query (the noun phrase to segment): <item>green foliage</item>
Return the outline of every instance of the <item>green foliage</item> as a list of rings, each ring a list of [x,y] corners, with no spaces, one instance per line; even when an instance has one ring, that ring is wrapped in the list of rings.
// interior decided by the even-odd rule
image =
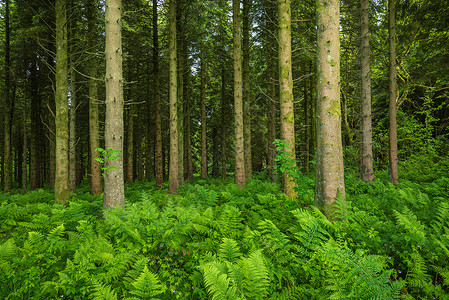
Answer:
[[[115,149],[112,147],[107,148],[109,149],[97,148],[94,150],[100,152],[101,157],[94,159],[97,161],[101,164],[105,164],[109,161],[115,161],[120,158],[120,155],[115,155],[117,154],[121,154],[122,152],[121,150]],[[114,166],[108,167],[110,166],[104,166],[100,169],[103,171],[102,175],[104,176],[105,173],[109,171],[117,168]]]
[[[211,179],[196,180],[181,187],[176,195],[170,195],[148,183],[135,183],[127,187],[126,192],[133,201],[127,201],[126,207],[102,212],[101,198],[87,194],[76,194],[66,207],[58,206],[46,200],[47,190],[31,193],[41,201],[31,199],[30,194],[1,197],[2,236],[0,247],[0,299],[55,299],[61,296],[72,299],[208,299],[348,299],[447,298],[449,282],[449,180],[443,176],[434,179],[424,174],[415,176],[417,181],[402,180],[398,186],[393,186],[380,174],[374,183],[367,184],[354,177],[347,177],[347,198],[336,201],[333,224],[315,206],[305,206],[288,200],[277,184],[255,178],[241,191],[234,183]],[[310,191],[313,185],[303,178],[305,188]]]

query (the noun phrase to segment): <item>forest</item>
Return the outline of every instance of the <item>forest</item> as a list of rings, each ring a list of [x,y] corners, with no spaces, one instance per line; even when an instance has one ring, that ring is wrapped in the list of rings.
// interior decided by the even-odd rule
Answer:
[[[0,0],[0,299],[394,299],[449,299],[449,2],[440,0],[100,0]]]

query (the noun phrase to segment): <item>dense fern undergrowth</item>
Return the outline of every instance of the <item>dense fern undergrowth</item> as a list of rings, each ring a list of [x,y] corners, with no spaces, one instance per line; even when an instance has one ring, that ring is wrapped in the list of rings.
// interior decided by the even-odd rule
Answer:
[[[81,186],[66,207],[53,204],[53,192],[42,189],[26,193],[0,194],[0,299],[303,299],[449,299],[449,179],[446,174],[449,164],[442,162],[437,165],[403,165],[399,186],[389,185],[386,173],[379,173],[374,183],[367,184],[352,176],[346,178],[347,200],[335,203],[335,221],[331,224],[313,204],[313,180],[308,176],[301,176],[299,199],[290,202],[281,192],[279,184],[269,182],[264,174],[258,174],[242,191],[229,180],[196,179],[182,186],[175,195],[168,195],[166,189],[157,190],[152,182],[134,183],[126,187],[126,208],[103,212],[100,198],[89,195],[87,185]]]

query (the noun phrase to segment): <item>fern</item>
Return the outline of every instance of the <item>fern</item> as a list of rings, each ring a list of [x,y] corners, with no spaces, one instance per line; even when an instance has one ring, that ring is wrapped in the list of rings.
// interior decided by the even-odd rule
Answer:
[[[166,287],[160,284],[158,278],[154,274],[149,271],[147,266],[145,265],[144,269],[137,279],[131,284],[135,288],[129,292],[143,299],[155,299],[154,297],[165,292]]]
[[[402,214],[397,211],[393,211],[396,217],[396,220],[398,225],[403,227],[409,234],[404,236],[407,242],[412,239],[417,242],[424,243],[426,242],[426,232],[425,227],[409,209],[404,208],[404,213]]]
[[[432,279],[428,273],[426,263],[422,256],[415,250],[411,255],[409,259],[406,260],[408,268],[407,277],[406,279],[409,286],[415,288],[424,289],[428,294],[429,290],[429,287],[431,284]]]
[[[91,296],[94,297],[91,299],[96,300],[117,300],[117,296],[113,289],[108,285],[100,283],[101,282],[94,282],[93,285],[93,290],[94,290]]]
[[[218,256],[222,261],[226,261],[231,263],[235,263],[241,256],[237,242],[231,239],[225,238],[224,237],[222,244],[220,244],[220,248],[218,252]]]

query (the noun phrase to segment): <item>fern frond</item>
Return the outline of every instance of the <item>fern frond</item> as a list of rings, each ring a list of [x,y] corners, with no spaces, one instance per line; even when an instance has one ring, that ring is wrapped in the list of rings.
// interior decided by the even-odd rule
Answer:
[[[161,285],[156,275],[155,275],[149,271],[147,266],[145,266],[142,272],[136,280],[132,284],[135,290],[131,290],[130,293],[144,299],[155,299],[154,297],[166,291],[166,286]]]
[[[409,259],[407,259],[408,270],[407,275],[407,282],[411,287],[422,288],[427,288],[431,284],[432,280],[428,272],[425,260],[416,250],[411,255]]]
[[[266,296],[269,283],[269,278],[268,271],[263,259],[261,250],[257,250],[251,254],[248,258],[243,258],[239,263],[242,270],[245,275],[244,287],[248,292],[244,295],[250,299],[262,299]]]
[[[217,221],[219,228],[220,232],[224,237],[235,238],[239,237],[242,235],[244,227],[242,223],[243,219],[241,216],[241,211],[236,207],[229,204],[222,206],[222,211],[220,212],[220,216]]]
[[[404,208],[404,212],[402,214],[397,211],[394,211],[395,217],[396,215],[396,220],[398,225],[404,227],[407,232],[413,237],[417,240],[419,240],[423,241],[426,239],[426,235],[425,226],[421,224],[421,223],[417,218],[408,208]]]
[[[207,289],[213,300],[230,299],[238,299],[237,294],[237,290],[235,286],[231,284],[231,281],[227,274],[222,272],[221,270],[223,266],[216,262],[212,262],[200,266],[203,272],[204,280]]]
[[[220,246],[218,253],[219,258],[223,261],[226,261],[232,263],[236,262],[240,257],[241,255],[240,250],[236,241],[232,239],[224,238]]]
[[[94,290],[91,296],[94,297],[91,299],[96,300],[117,300],[117,296],[113,289],[108,285],[101,283],[97,281],[93,283],[93,290]]]
[[[18,249],[17,245],[15,243],[14,239],[10,238],[12,239],[9,239],[4,243],[0,246],[0,261],[7,260],[8,260],[12,257],[17,253]]]

